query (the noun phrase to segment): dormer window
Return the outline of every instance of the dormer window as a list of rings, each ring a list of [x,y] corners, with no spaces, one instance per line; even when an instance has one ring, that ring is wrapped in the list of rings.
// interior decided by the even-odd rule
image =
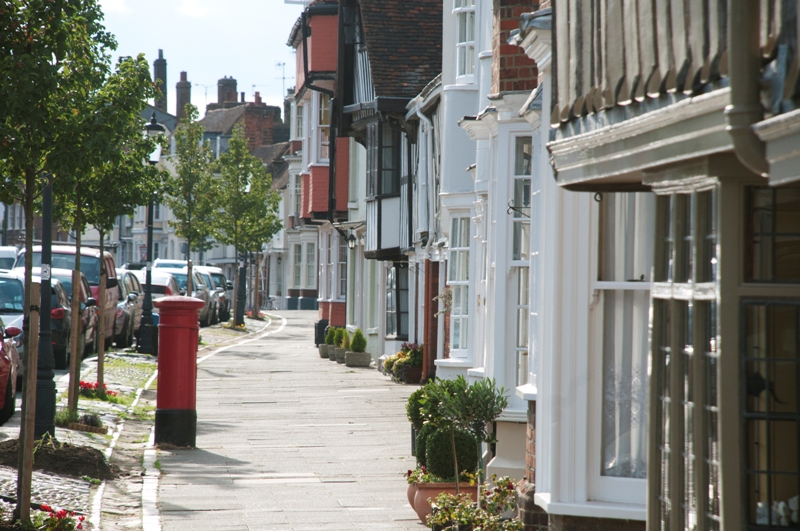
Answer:
[[[454,13],[457,18],[457,30],[456,59],[457,77],[474,75],[475,51],[475,0],[454,0]]]
[[[318,143],[318,161],[329,161],[330,131],[330,97],[328,94],[320,93],[319,98],[318,121],[317,125]]]

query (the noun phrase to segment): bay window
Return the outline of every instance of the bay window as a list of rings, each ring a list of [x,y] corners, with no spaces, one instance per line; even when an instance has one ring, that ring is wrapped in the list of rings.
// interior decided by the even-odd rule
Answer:
[[[408,267],[407,263],[395,263],[387,269],[386,292],[386,337],[400,340],[408,338],[409,316],[409,299],[408,294],[409,290]]]
[[[304,131],[303,124],[303,106],[298,104],[296,107],[295,126],[295,132],[294,139],[302,139]]]
[[[399,194],[400,190],[400,180],[401,158],[402,132],[396,127],[389,123],[375,121],[368,124],[367,129],[367,193],[368,197]]]
[[[475,62],[475,0],[454,0],[454,13],[457,19],[457,27],[456,60],[457,76],[471,76],[474,74]]]
[[[316,245],[310,242],[305,244],[306,246],[306,287],[312,289],[316,287],[316,266],[317,262],[316,257]]]
[[[318,149],[317,153],[318,161],[325,161],[329,160],[330,137],[330,122],[331,118],[330,111],[330,95],[323,93],[318,93],[318,98],[317,133],[318,145]]]
[[[470,217],[453,217],[451,223],[449,262],[447,284],[452,292],[452,301],[450,315],[450,325],[451,351],[468,349],[469,323],[469,258],[470,236]]]
[[[294,287],[298,288],[302,288],[302,276],[303,260],[302,245],[298,243],[293,245],[293,271]]]
[[[327,244],[326,249],[327,259],[325,264],[326,290],[322,298],[331,299],[335,296],[333,294],[334,278],[334,253],[335,249],[334,244],[334,237],[332,233],[322,236],[327,239],[328,246]]]
[[[347,290],[347,259],[348,249],[346,239],[339,237],[338,254],[338,298],[342,299],[346,298]]]
[[[531,182],[532,140],[531,136],[515,137],[515,143],[512,200],[512,264],[514,268],[516,296],[514,302],[513,315],[515,315],[515,340],[514,344],[516,363],[516,386],[527,384],[529,367],[530,287],[531,201],[532,197]]]

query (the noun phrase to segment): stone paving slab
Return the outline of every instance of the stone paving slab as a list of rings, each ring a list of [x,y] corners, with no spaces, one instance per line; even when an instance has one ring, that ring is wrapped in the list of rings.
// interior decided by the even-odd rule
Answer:
[[[286,328],[262,339],[231,348],[209,358],[198,367],[197,394],[198,429],[196,449],[158,450],[161,470],[159,493],[163,531],[237,529],[282,531],[425,530],[406,500],[405,472],[415,464],[410,454],[410,428],[404,412],[407,398],[416,387],[396,384],[374,369],[354,369],[320,358],[313,342],[313,322],[317,317],[317,312],[289,311],[274,313],[286,317]]]

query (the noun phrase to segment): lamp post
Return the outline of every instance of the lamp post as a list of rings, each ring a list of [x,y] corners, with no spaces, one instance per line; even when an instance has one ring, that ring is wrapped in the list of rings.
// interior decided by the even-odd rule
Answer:
[[[40,315],[36,391],[36,400],[34,434],[34,439],[40,439],[46,434],[55,435],[55,427],[54,420],[56,405],[56,386],[54,380],[55,361],[52,349],[51,336],[51,263],[53,198],[52,191],[52,176],[47,173],[42,196],[42,242],[40,283]]]
[[[146,272],[143,303],[139,337],[137,348],[139,353],[157,354],[157,337],[154,337],[155,333],[152,312],[153,307],[152,300],[152,279],[151,274],[152,264],[154,208],[154,199],[152,193],[149,198],[147,210],[147,240],[146,263]],[[164,134],[165,128],[156,121],[154,111],[150,121],[146,124],[145,129],[148,136],[155,138]],[[160,161],[161,147],[160,142],[149,158],[149,164],[154,165]]]

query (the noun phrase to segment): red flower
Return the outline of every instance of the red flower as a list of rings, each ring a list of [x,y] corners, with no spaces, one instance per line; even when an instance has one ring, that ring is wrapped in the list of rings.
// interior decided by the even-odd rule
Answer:
[[[42,504],[41,506],[41,510],[49,512],[52,512],[52,508],[49,506],[45,504]]]

